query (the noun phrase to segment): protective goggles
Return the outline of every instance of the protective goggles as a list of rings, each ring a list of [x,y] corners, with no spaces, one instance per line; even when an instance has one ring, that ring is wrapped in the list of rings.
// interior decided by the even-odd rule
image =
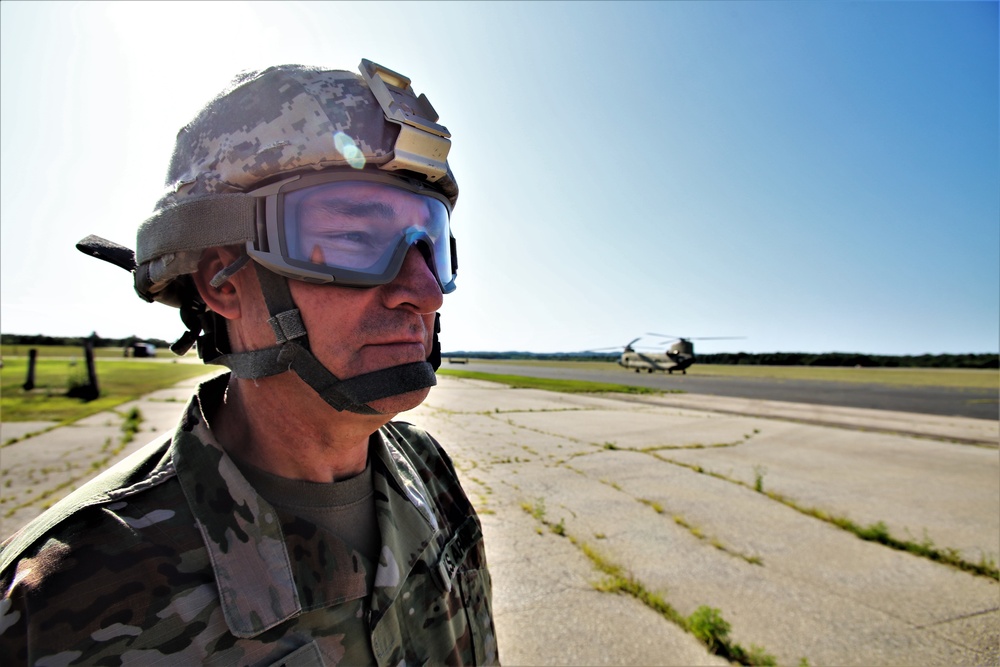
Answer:
[[[359,171],[352,173],[328,172],[294,177],[248,193],[257,199],[256,239],[247,243],[247,253],[262,265],[283,276],[309,282],[365,287],[387,284],[396,277],[410,248],[417,246],[445,294],[454,291],[457,266],[455,242],[450,229],[450,205],[443,196],[417,182],[377,173]]]

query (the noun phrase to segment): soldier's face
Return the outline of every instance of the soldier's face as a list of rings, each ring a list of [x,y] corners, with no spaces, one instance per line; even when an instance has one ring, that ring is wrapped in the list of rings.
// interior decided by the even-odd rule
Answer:
[[[418,248],[410,247],[396,277],[387,284],[366,288],[343,287],[332,284],[316,284],[290,279],[288,285],[306,327],[312,352],[329,371],[342,380],[390,367],[425,360],[432,350],[435,313],[442,306],[443,296],[439,282]],[[238,271],[230,281],[239,284],[237,316],[230,325],[230,338],[236,351],[263,349],[275,345],[274,333],[268,323],[269,315],[255,271]],[[398,188],[374,188],[365,192],[365,207],[405,221],[416,221],[428,215],[426,204],[418,197]],[[305,229],[314,246],[319,244],[318,239],[341,254],[365,242],[364,229],[331,224],[324,220]],[[416,407],[430,393],[428,388],[368,403],[383,414],[393,414]],[[353,209],[339,199],[333,210]],[[303,382],[303,392],[313,392]]]

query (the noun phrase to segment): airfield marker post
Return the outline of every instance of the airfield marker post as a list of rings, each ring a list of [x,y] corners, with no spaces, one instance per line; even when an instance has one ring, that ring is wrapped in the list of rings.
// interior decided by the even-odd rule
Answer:
[[[27,376],[25,382],[22,386],[24,391],[31,391],[35,385],[35,371],[37,355],[37,349],[31,348],[28,352],[28,359]]]
[[[91,400],[96,399],[99,395],[98,383],[95,363],[94,358],[94,341],[92,336],[85,339],[84,349],[86,361],[88,377],[87,395],[91,397],[84,400]]]

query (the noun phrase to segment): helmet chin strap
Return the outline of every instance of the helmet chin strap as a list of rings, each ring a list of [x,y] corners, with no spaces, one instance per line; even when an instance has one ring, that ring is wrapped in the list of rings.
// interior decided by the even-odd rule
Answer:
[[[269,323],[274,331],[277,345],[266,349],[224,354],[213,359],[209,362],[227,366],[235,377],[243,379],[256,379],[293,371],[329,405],[339,411],[345,410],[359,414],[380,414],[368,404],[379,399],[436,386],[435,371],[440,364],[439,315],[435,318],[434,346],[431,354],[426,361],[409,363],[383,369],[342,380],[333,375],[311,352],[307,332],[298,309],[291,295],[286,279],[253,262],[270,316]]]

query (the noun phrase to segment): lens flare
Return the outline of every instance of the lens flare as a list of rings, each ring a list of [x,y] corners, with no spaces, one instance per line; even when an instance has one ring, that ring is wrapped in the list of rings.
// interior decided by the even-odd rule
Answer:
[[[365,165],[365,157],[352,138],[343,132],[338,131],[334,136],[335,146],[337,150],[347,161],[350,166],[356,169],[363,169]]]

